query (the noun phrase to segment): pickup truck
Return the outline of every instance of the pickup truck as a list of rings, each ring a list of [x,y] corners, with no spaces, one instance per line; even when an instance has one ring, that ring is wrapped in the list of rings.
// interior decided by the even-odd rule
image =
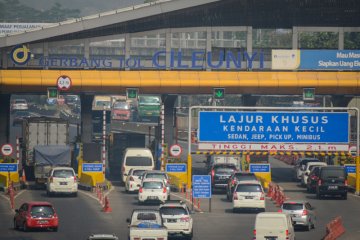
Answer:
[[[133,211],[132,216],[126,220],[129,224],[129,235],[128,239],[131,240],[139,239],[140,240],[146,239],[159,240],[168,240],[168,232],[167,228],[163,225],[163,221],[160,214],[159,210],[147,209],[138,209]]]

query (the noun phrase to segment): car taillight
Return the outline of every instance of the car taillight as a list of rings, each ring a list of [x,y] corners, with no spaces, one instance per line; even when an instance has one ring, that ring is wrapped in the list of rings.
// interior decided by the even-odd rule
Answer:
[[[318,181],[318,186],[321,186],[322,184],[322,182],[320,178]]]
[[[77,181],[77,177],[75,175],[74,177],[74,183],[78,182]]]
[[[190,218],[188,217],[184,217],[180,218],[180,221],[183,222],[189,222],[190,220]]]
[[[212,183],[214,179],[215,172],[213,169],[211,172]]]
[[[50,183],[53,183],[53,177],[51,175],[50,179]]]
[[[308,215],[308,211],[307,210],[303,210],[302,215],[303,216],[304,216]]]
[[[163,189],[163,193],[166,193],[167,190],[165,186]]]
[[[287,230],[285,232],[287,238],[289,235],[289,230]]]
[[[310,177],[312,180],[317,180],[317,176],[313,175]]]
[[[170,179],[167,179],[167,184],[170,185]]]
[[[346,187],[347,185],[348,187],[348,181],[346,179],[344,183]]]
[[[256,239],[256,229],[253,230],[254,239]]]
[[[233,196],[233,200],[238,200],[238,197],[236,192],[234,192]]]
[[[139,193],[142,193],[143,192],[143,188],[141,186],[139,189]]]
[[[130,176],[129,181],[134,181],[134,180],[133,176]]]
[[[234,186],[236,182],[235,180],[232,180],[231,184],[233,185],[231,186]]]
[[[265,200],[264,194],[261,194],[260,199],[261,200]]]
[[[281,213],[282,213],[282,209],[279,209],[278,212]]]

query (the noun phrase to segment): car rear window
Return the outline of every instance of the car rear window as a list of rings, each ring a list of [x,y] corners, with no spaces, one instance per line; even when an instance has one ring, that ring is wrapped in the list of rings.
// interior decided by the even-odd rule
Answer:
[[[288,210],[302,210],[303,208],[303,204],[301,203],[284,203],[282,207],[283,209]]]
[[[261,186],[258,184],[239,184],[236,189],[236,192],[262,192]]]
[[[130,156],[126,158],[126,160],[125,165],[130,166],[152,166],[152,159],[148,157],[136,156]]]
[[[163,183],[161,182],[144,182],[143,185],[144,188],[151,189],[161,189],[163,187]]]
[[[224,174],[232,174],[234,171],[234,169],[230,168],[215,168],[215,173]]]
[[[156,220],[156,215],[153,213],[139,213],[137,216],[137,220]]]
[[[187,211],[182,207],[163,207],[159,209],[161,210],[160,211],[161,215],[188,215]]]
[[[54,211],[52,207],[47,205],[36,205],[38,206],[33,206],[30,213],[32,217],[50,217],[54,215]]]
[[[137,176],[141,176],[146,170],[134,170],[132,175]]]
[[[256,229],[266,228],[267,229],[281,229],[286,227],[286,220],[284,217],[278,216],[274,216],[270,217],[270,216],[268,217],[260,217],[256,219]]]
[[[147,173],[146,176],[146,178],[151,178],[162,179],[166,179],[166,175],[163,173]]]
[[[255,175],[243,174],[236,174],[235,176],[236,180],[241,181],[249,181],[254,180],[256,181],[257,179]]]
[[[53,175],[53,177],[64,178],[72,177],[74,176],[74,172],[71,170],[54,170]]]
[[[324,169],[321,173],[321,178],[345,178],[345,174],[344,169]]]

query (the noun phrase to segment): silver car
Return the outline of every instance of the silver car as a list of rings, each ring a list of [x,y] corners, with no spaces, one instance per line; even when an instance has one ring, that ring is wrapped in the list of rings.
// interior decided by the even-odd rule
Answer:
[[[294,226],[298,226],[305,227],[310,232],[311,228],[315,228],[316,216],[316,215],[312,207],[309,202],[300,200],[301,201],[295,201],[291,200],[293,201],[286,201],[282,204],[280,212],[282,212],[290,215]]]

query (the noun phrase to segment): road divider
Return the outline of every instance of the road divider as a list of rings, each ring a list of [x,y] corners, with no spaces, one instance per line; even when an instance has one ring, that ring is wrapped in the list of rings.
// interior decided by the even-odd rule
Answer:
[[[342,222],[342,218],[343,217],[339,216],[337,217],[326,225],[326,233],[325,237],[322,238],[322,240],[334,240],[338,239],[341,235],[345,233],[345,229]]]
[[[267,195],[267,197],[270,197],[272,201],[276,204],[277,207],[281,207],[281,206],[285,201],[289,199],[290,198],[286,197],[282,187],[270,181],[268,190]]]

